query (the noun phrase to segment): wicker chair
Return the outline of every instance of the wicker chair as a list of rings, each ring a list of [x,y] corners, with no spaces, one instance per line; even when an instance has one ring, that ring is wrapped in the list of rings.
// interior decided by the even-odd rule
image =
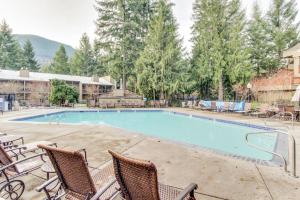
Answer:
[[[0,171],[1,175],[5,178],[0,180],[0,199],[7,199],[16,200],[20,198],[24,192],[25,186],[24,182],[20,179],[17,178],[31,173],[36,170],[40,168],[42,164],[46,161],[42,158],[45,153],[43,153],[32,155],[27,156],[23,159],[15,161],[13,157],[9,155],[9,151],[5,150],[0,144],[0,165],[1,163]]]
[[[37,145],[41,148],[46,151],[53,166],[57,175],[46,182],[36,189],[39,193],[40,192],[44,191],[47,197],[47,200],[57,200],[63,198],[70,200],[86,200],[90,199],[94,195],[101,199],[105,199],[109,198],[118,192],[116,189],[117,183],[113,175],[113,169],[112,165],[108,165],[104,168],[100,170],[93,168],[91,172],[83,155],[78,151],[68,151],[56,148],[43,145]],[[58,189],[52,194],[53,188],[50,189],[47,187],[52,185],[57,179],[60,183]]]
[[[165,185],[158,183],[157,175],[157,171],[155,165],[148,161],[144,161],[128,158],[114,152],[110,151],[108,152],[113,156],[113,160],[115,175],[120,187],[122,197],[127,200],[180,200],[184,199],[195,200],[194,192],[197,188],[197,184],[190,184],[187,188],[182,191],[177,188],[170,186]]]

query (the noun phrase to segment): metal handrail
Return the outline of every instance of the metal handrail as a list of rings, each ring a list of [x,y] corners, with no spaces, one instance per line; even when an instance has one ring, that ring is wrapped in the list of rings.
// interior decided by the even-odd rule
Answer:
[[[272,154],[279,157],[280,158],[281,158],[284,164],[284,168],[285,172],[288,172],[287,167],[287,162],[283,155],[267,150],[256,145],[250,143],[248,139],[249,134],[250,135],[258,134],[271,133],[269,132],[257,132],[255,133],[247,133],[245,137],[246,143],[250,146],[251,146],[259,150]]]
[[[284,164],[284,168],[285,172],[288,172],[287,167],[287,162],[283,155],[279,154],[278,153],[267,150],[256,145],[250,143],[248,139],[249,134],[250,135],[257,134],[274,133],[275,132],[287,135],[288,137],[292,139],[293,159],[292,157],[293,162],[292,175],[295,177],[297,177],[296,172],[296,144],[294,136],[289,134],[290,133],[279,130],[274,130],[272,131],[259,132],[251,133],[246,134],[245,138],[248,145],[253,147],[259,150],[269,153],[278,157],[282,159]],[[289,149],[289,144],[288,147]]]
[[[268,120],[272,119],[276,119],[276,117],[283,117],[283,119],[286,115],[290,115],[291,117],[292,127],[294,127],[294,117],[295,117],[293,113],[292,112],[288,112],[285,111],[281,112],[280,112],[268,118],[266,118],[265,123],[266,124]]]

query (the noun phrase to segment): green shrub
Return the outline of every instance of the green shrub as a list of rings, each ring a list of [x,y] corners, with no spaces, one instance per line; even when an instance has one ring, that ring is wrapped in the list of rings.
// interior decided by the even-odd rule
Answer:
[[[64,81],[60,80],[51,80],[50,85],[51,83],[51,88],[49,98],[50,102],[55,105],[61,105],[67,101],[70,103],[74,103],[78,102],[79,94],[78,90],[74,87],[69,85]]]

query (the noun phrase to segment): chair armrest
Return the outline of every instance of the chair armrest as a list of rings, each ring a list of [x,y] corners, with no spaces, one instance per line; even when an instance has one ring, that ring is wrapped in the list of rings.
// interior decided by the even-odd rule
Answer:
[[[5,141],[6,142],[1,142],[2,144],[5,143],[12,143],[16,141],[21,140],[21,144],[24,144],[24,139],[21,135],[21,137],[11,140]],[[4,145],[4,147],[5,147],[5,146]]]
[[[10,167],[15,166],[17,164],[24,162],[24,161],[32,159],[32,158],[41,157],[47,153],[39,153],[41,154],[32,155],[34,156],[27,157],[21,160],[18,160],[2,167],[0,169],[1,173],[2,172],[6,169]]]
[[[116,179],[114,179],[112,180],[101,189],[102,190],[97,191],[97,193],[89,200],[98,200],[102,194],[103,195],[116,181]]]
[[[37,193],[38,192],[41,192],[43,190],[49,185],[58,179],[58,176],[55,176],[46,181],[41,185],[36,188]]]
[[[12,146],[10,146],[15,148],[10,149],[5,149],[6,153],[7,152],[18,150],[26,150],[26,147],[21,147],[15,146],[17,147]]]
[[[182,191],[180,193],[175,199],[176,200],[184,200],[187,195],[190,195],[190,197],[194,197],[194,189],[195,191],[198,187],[197,184],[193,183],[192,183],[189,185]]]

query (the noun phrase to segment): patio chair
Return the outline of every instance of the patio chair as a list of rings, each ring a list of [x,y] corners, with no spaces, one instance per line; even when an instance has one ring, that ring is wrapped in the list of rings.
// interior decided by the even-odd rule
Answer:
[[[236,113],[241,113],[242,112],[243,113],[245,109],[245,101],[239,101],[241,102],[237,102],[233,105],[235,105],[234,108],[233,112],[234,111]]]
[[[188,109],[189,108],[193,108],[193,101],[188,101],[187,104]]]
[[[113,158],[114,172],[120,188],[122,198],[129,200],[165,200],[170,199],[175,200],[184,199],[195,200],[194,194],[194,190],[197,190],[197,185],[193,183],[191,184],[183,190],[170,186],[162,184],[158,182],[157,172],[156,168],[154,164],[148,161],[144,161],[125,157],[115,152],[109,151]]]
[[[15,157],[18,161],[18,159],[20,155],[24,157],[25,157],[24,153],[25,154],[29,152],[35,152],[39,149],[37,145],[40,144],[42,144],[50,146],[56,146],[56,143],[48,141],[40,141],[28,143],[24,143],[24,139],[22,136],[12,135],[8,135],[5,133],[1,133],[0,136],[0,146],[2,146],[5,150],[9,152],[10,155]]]
[[[217,112],[221,112],[224,111],[224,107],[225,103],[222,101],[217,101],[216,104],[216,110]]]
[[[268,111],[269,105],[265,103],[263,105],[262,103],[259,107],[259,110],[255,112],[250,113],[251,116],[262,117],[267,117],[268,113]]]
[[[198,105],[198,108],[202,110],[210,110],[211,108],[211,101],[205,101],[201,100]]]
[[[235,107],[235,102],[228,102],[229,106],[228,104],[228,110],[229,112],[233,112]]]
[[[36,189],[39,192],[45,192],[47,200],[58,200],[63,197],[66,199],[86,200],[91,199],[95,194],[99,198],[107,199],[109,198],[118,192],[115,188],[117,187],[117,183],[113,175],[113,168],[111,164],[106,166],[102,169],[89,168],[85,159],[84,155],[78,151],[69,151],[47,146],[43,145],[37,145],[42,149],[46,151],[53,166],[57,175],[47,181]],[[49,188],[55,181],[60,181],[59,189],[53,194]]]
[[[245,103],[244,108],[244,110],[243,110],[238,111],[240,110],[234,112],[239,113],[240,113],[245,115],[251,113],[252,104],[250,103]]]
[[[0,145],[0,165],[1,163],[0,171],[1,175],[5,177],[0,181],[0,199],[8,199],[15,200],[19,199],[22,195],[25,189],[25,185],[24,181],[19,178],[21,177],[30,174],[34,171],[38,170],[46,161],[42,158],[45,154],[43,151],[43,153],[27,156],[23,159],[15,161],[13,157],[11,157],[7,151]]]
[[[217,111],[217,102],[216,101],[212,101],[211,104],[210,112],[211,111]]]

